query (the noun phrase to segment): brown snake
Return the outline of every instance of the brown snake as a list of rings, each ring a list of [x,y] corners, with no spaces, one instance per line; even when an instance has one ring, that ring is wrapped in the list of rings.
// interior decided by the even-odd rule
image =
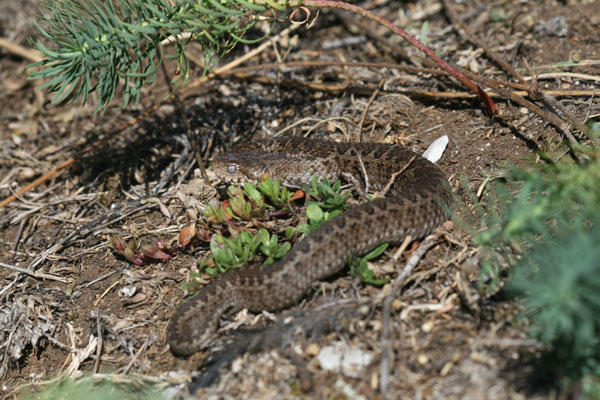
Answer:
[[[226,181],[259,181],[267,175],[289,186],[299,186],[310,181],[312,175],[332,181],[340,178],[354,182],[364,181],[365,172],[371,189],[381,191],[393,179],[386,196],[364,203],[347,211],[327,222],[297,243],[284,257],[269,267],[248,266],[228,272],[202,289],[200,293],[178,307],[172,316],[167,331],[167,340],[173,353],[184,355],[195,353],[205,347],[214,335],[222,315],[234,313],[245,308],[253,312],[280,310],[300,300],[315,281],[323,279],[341,270],[352,254],[361,254],[386,241],[398,241],[409,235],[414,239],[425,236],[449,217],[452,201],[450,188],[442,170],[424,158],[402,147],[375,143],[341,143],[292,137],[288,138],[259,140],[240,145],[231,152],[217,156],[213,163],[213,170]]]

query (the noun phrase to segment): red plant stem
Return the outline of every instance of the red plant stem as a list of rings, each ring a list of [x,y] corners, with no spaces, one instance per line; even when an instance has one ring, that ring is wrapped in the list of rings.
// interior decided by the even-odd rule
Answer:
[[[342,1],[328,0],[300,0],[296,1],[291,1],[287,6],[299,6],[301,5],[321,8],[326,7],[339,9],[349,11],[363,16],[384,26],[403,38],[422,51],[441,67],[480,97],[491,115],[497,115],[500,111],[489,95],[473,82],[435,54],[431,49],[414,37],[388,20],[356,5],[347,3]]]

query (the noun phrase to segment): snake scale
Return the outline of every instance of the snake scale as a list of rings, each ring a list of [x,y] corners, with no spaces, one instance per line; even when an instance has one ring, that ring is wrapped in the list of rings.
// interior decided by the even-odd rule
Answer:
[[[174,353],[184,355],[195,353],[205,347],[216,333],[221,316],[231,314],[246,308],[252,312],[273,311],[287,307],[299,301],[315,281],[323,279],[341,270],[352,254],[361,254],[386,241],[398,242],[409,235],[413,238],[423,237],[448,218],[452,204],[451,190],[443,173],[437,166],[411,151],[398,146],[375,143],[342,143],[294,137],[258,140],[239,145],[231,152],[219,155],[214,159],[213,168],[218,176],[229,182],[259,181],[267,175],[289,186],[296,187],[309,182],[313,174],[333,181],[340,178],[347,181],[365,183],[365,173],[371,189],[381,191],[393,180],[386,195],[352,208],[325,223],[297,243],[286,255],[271,266],[248,266],[228,272],[203,288],[199,294],[179,306],[172,316],[167,331],[167,342]]]

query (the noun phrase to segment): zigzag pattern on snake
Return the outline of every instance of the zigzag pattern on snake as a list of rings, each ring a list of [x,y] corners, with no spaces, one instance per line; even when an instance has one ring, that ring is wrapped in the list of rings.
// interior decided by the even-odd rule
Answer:
[[[273,311],[288,307],[299,301],[315,281],[323,279],[341,270],[352,254],[361,254],[386,241],[399,242],[409,235],[414,239],[425,236],[448,218],[452,204],[451,191],[443,172],[434,164],[411,151],[398,146],[374,143],[342,143],[292,137],[259,140],[239,145],[232,152],[218,155],[213,162],[213,170],[226,181],[259,181],[266,175],[279,180],[285,185],[297,187],[309,182],[313,174],[333,181],[339,178],[355,182],[364,182],[365,172],[371,189],[382,191],[397,172],[402,171],[395,178],[385,197],[379,198],[354,207],[329,221],[299,241],[286,255],[271,266],[248,266],[228,272],[202,289],[199,294],[179,306],[172,316],[167,331],[167,340],[173,353],[184,355],[195,353],[205,347],[214,336],[221,317],[246,308],[252,312]]]

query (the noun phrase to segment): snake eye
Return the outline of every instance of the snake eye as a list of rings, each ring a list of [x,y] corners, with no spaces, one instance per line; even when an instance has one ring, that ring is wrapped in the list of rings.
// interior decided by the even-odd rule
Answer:
[[[228,173],[233,174],[235,174],[237,170],[237,169],[236,165],[229,165],[227,168]]]

